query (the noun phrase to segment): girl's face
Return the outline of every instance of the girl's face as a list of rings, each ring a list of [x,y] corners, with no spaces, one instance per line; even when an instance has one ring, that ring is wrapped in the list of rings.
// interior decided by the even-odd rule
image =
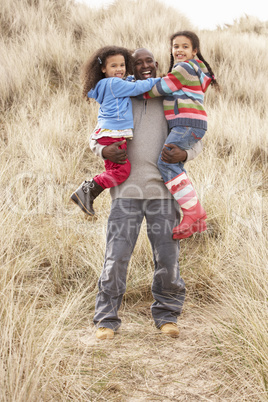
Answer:
[[[197,52],[197,49],[193,49],[191,40],[188,38],[184,36],[178,36],[173,39],[172,44],[172,54],[174,58],[174,64],[175,64],[179,62],[186,61],[194,58]]]
[[[105,75],[106,78],[115,77],[122,78],[125,76],[126,72],[126,68],[124,56],[120,54],[117,55],[107,56],[105,67],[102,67],[102,71]]]

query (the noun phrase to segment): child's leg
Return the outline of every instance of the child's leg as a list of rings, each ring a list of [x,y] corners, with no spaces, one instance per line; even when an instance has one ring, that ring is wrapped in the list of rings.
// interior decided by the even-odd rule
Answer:
[[[190,127],[177,126],[171,129],[171,130],[164,144],[174,144],[184,150],[189,149],[203,137],[205,133],[205,130],[198,129]],[[165,182],[171,180],[172,178],[185,171],[183,162],[172,164],[166,163],[161,160],[161,154],[158,161],[158,167],[160,171]]]
[[[182,223],[173,229],[173,238],[179,239],[188,237],[195,232],[200,232],[206,230],[206,224],[204,220],[206,219],[206,213],[200,204],[195,191],[183,167],[183,163],[171,164],[161,161],[161,154],[158,161],[158,166],[167,187],[175,199],[181,207],[183,214]],[[183,127],[176,127],[175,130],[172,130],[167,139],[165,144],[172,143],[184,149],[190,148],[197,139],[192,134],[192,129],[183,130]],[[188,137],[193,137],[194,139],[190,138]],[[181,136],[179,133],[180,130]]]
[[[206,132],[205,130],[197,128],[191,127],[178,126],[172,128],[167,138],[166,143],[172,143],[184,150],[190,149],[192,146],[203,138]]]
[[[113,162],[109,160],[105,160],[105,171],[100,174],[95,176],[94,179],[102,188],[110,188],[119,185],[125,181],[128,177],[130,173],[131,166],[129,160],[127,159],[125,164],[118,164]],[[122,141],[126,138],[117,138],[103,137],[97,140],[101,145],[110,145],[116,142]],[[119,146],[120,149],[127,149],[127,144],[126,142]]]
[[[183,213],[183,218],[180,224],[173,229],[173,239],[182,239],[190,236],[196,232],[201,232],[207,229],[205,221],[207,217],[206,213],[199,201],[196,193],[192,184],[184,171],[178,175],[167,182],[164,183],[175,199],[179,204]]]
[[[109,160],[105,160],[105,165],[106,171],[101,174],[96,176],[89,181],[84,181],[78,188],[71,196],[72,201],[74,201],[82,210],[82,211],[91,216],[95,214],[93,207],[93,203],[97,196],[106,188],[113,187],[120,184],[127,179],[130,173],[130,162],[127,160],[125,164],[118,164],[114,163]],[[117,138],[103,137],[97,141],[103,145],[109,145],[115,142],[123,141],[126,138]],[[126,142],[119,147],[126,150],[127,145],[126,146]]]
[[[84,181],[77,189],[77,190],[73,192],[71,196],[71,200],[77,204],[82,210],[85,213],[91,216],[92,216],[96,213],[95,212],[93,208],[93,202],[98,195],[104,190],[98,183],[94,181],[94,179],[89,180],[91,181]]]

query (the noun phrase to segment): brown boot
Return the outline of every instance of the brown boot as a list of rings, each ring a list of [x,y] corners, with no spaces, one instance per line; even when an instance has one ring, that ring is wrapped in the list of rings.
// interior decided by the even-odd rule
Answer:
[[[114,331],[112,329],[104,327],[101,327],[97,329],[96,334],[96,338],[101,340],[108,339],[113,339],[114,337]]]
[[[71,196],[71,200],[77,204],[82,210],[82,211],[91,216],[92,216],[96,213],[95,212],[93,208],[93,202],[96,197],[104,190],[94,179],[89,180],[91,181],[84,181],[79,187]]]
[[[160,329],[163,334],[171,337],[176,338],[179,336],[179,329],[176,323],[172,322],[168,322],[170,323],[166,323],[161,326]]]

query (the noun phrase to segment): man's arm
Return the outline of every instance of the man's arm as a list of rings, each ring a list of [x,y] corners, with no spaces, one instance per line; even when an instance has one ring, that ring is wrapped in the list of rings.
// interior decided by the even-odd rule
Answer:
[[[95,154],[103,159],[108,159],[115,163],[122,164],[126,164],[127,154],[125,149],[119,149],[119,146],[125,142],[127,140],[119,141],[107,146],[99,144],[97,141],[90,138],[90,147],[94,154]]]
[[[187,162],[194,159],[201,153],[203,149],[203,145],[202,140],[199,140],[194,146],[188,150],[187,151],[187,157],[185,161],[186,162]]]
[[[197,143],[193,145],[193,147],[187,150],[183,150],[173,144],[165,144],[164,148],[163,148],[161,156],[163,161],[167,163],[173,163],[184,162],[184,163],[194,159],[194,158],[200,154],[203,148],[203,146],[202,141],[198,141]],[[169,151],[167,147],[171,149]]]
[[[102,145],[100,144],[95,140],[90,137],[89,142],[90,148],[94,154],[102,158],[103,159],[104,159],[102,155],[102,151],[104,147],[105,149],[105,145]]]
[[[181,149],[173,144],[166,144],[162,152],[162,160],[167,163],[171,163],[186,162],[192,160],[202,152],[203,146],[202,141],[198,141],[192,148],[186,151]],[[127,155],[126,151],[122,149],[119,149],[119,147],[124,141],[117,142],[108,146],[101,145],[95,140],[90,139],[90,148],[95,154],[103,159],[108,159],[115,163],[124,164],[126,163]],[[167,147],[171,148],[169,151]]]

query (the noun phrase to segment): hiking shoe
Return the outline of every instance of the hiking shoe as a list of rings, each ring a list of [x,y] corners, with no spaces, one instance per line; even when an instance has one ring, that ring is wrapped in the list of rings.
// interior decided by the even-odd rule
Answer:
[[[171,337],[175,338],[179,336],[179,329],[176,323],[171,322],[169,323],[163,324],[160,328],[160,329],[162,333]]]
[[[97,329],[96,334],[96,338],[101,340],[106,339],[113,339],[114,337],[114,331],[112,329],[104,327],[101,327]]]
[[[71,200],[77,204],[82,210],[82,211],[91,216],[92,216],[96,213],[95,212],[93,208],[93,202],[98,195],[104,190],[93,178],[92,180],[88,181],[84,181],[78,188],[71,196]]]

